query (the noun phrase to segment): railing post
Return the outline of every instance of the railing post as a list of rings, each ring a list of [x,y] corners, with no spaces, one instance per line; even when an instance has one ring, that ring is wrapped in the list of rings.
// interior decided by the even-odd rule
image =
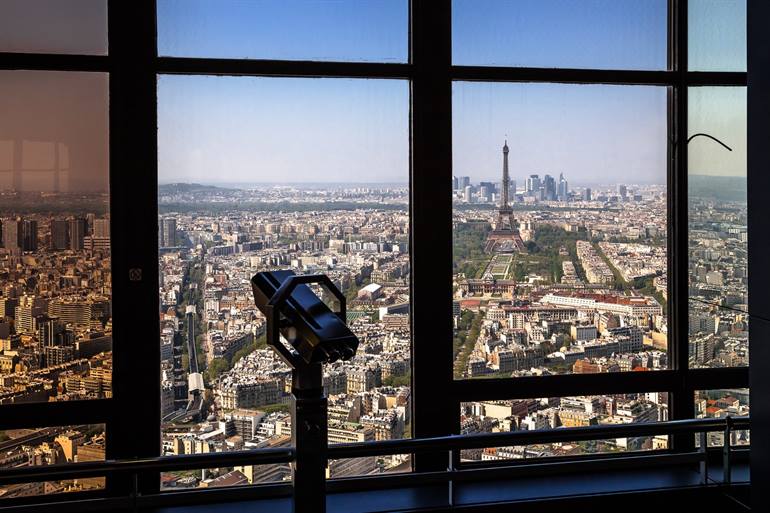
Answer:
[[[698,433],[699,439],[699,450],[698,450],[700,458],[699,467],[700,465],[701,483],[704,485],[708,483],[708,458],[707,431],[702,431]]]
[[[449,478],[447,482],[448,488],[448,506],[453,508],[454,504],[454,495],[453,476],[456,469],[455,460],[455,450],[451,448],[448,452],[449,461],[448,464]]]
[[[723,439],[723,484],[731,484],[731,441],[732,419],[729,415],[725,419],[725,425]]]
[[[324,513],[326,509],[325,481],[326,477],[328,440],[327,409],[327,400],[324,393],[322,381],[322,367],[320,363],[300,366],[292,371],[292,393],[294,397],[292,431],[296,452],[296,459],[293,466],[293,512],[298,513]]]

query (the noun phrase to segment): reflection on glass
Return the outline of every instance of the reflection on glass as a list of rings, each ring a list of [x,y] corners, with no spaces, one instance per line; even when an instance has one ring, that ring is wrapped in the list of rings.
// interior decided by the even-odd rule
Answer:
[[[747,227],[746,135],[746,89],[738,87],[719,88],[715,87],[689,89],[689,105],[688,126],[691,134],[706,133],[724,143],[729,149],[704,136],[695,136],[688,145],[689,247],[689,302],[690,366],[697,367],[748,366]]]
[[[256,1],[224,0],[158,0],[158,54],[163,55],[189,57],[386,62],[406,62],[408,53],[408,2],[404,0],[340,0],[333,2],[322,0],[266,0]]]
[[[666,272],[666,89],[649,87],[458,83],[454,85],[453,226],[455,378],[491,377],[654,370],[667,367]]]
[[[746,9],[746,0],[688,0],[688,66],[691,71],[746,71],[747,26]]]
[[[696,418],[723,418],[729,416],[746,416],[750,415],[749,406],[749,389],[719,389],[717,390],[700,390],[695,392],[695,412]],[[750,445],[750,430],[732,430],[730,442],[732,446]],[[707,434],[708,446],[722,446],[724,442],[724,434],[720,431]],[[700,440],[696,438],[696,444]]]
[[[74,54],[107,55],[107,0],[1,0],[0,5],[0,52]]]
[[[101,461],[105,460],[106,438],[104,425],[80,425],[76,426],[53,427],[26,429],[0,430],[0,469],[47,465],[55,465],[78,462]],[[0,484],[0,500],[61,493],[104,489],[105,481],[103,477],[86,478],[15,484]]]
[[[110,249],[110,227],[108,205],[108,142],[107,137],[108,83],[106,74],[89,73],[6,71],[0,73],[0,178],[0,404],[22,402],[108,398],[112,396],[112,331]]]
[[[667,65],[667,0],[518,0],[514,2],[503,0],[452,0],[453,63],[461,65],[586,68],[593,69],[635,69],[650,70],[665,69]]]
[[[469,402],[461,404],[461,434],[493,432],[531,431],[549,429],[664,421],[668,420],[667,393],[639,394],[538,398],[514,400]],[[668,436],[643,436],[572,442],[564,442],[467,450],[461,451],[461,458],[466,461],[487,461],[564,456],[575,456],[584,454],[665,449],[668,445]]]
[[[408,87],[405,81],[321,79],[233,78],[161,76],[159,80],[159,226],[162,321],[162,433],[164,454],[186,454],[291,445],[290,371],[265,344],[265,319],[255,307],[249,281],[256,272],[281,269],[327,274],[346,295],[348,322],[361,341],[356,359],[325,366],[324,384],[329,398],[329,443],[356,442],[403,438],[411,435],[408,169]],[[164,476],[164,486],[216,486],[222,482],[256,482],[289,479],[288,465],[273,465],[250,469],[225,468],[203,473],[196,471]],[[408,464],[400,455],[332,463],[330,470],[333,476],[401,470]]]

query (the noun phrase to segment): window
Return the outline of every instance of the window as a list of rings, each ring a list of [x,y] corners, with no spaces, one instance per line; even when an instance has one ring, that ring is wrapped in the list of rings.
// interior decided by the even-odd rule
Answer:
[[[1,71],[0,76],[0,106],[5,114],[0,124],[0,195],[2,199],[2,248],[0,252],[0,338],[1,342],[0,404],[110,398],[112,394],[112,290],[111,281],[107,122],[107,75],[100,73],[33,71]]]
[[[689,90],[689,125],[691,134],[708,134],[700,137],[694,136],[688,147],[688,161],[690,282],[689,345],[691,367],[728,367],[748,365],[748,276],[747,261],[748,253],[746,163],[746,89],[733,87],[694,87]]]
[[[455,376],[467,378],[655,370],[667,368],[667,284],[666,89],[661,87],[519,83],[455,82],[453,89],[453,192],[455,334]]]
[[[4,0],[0,8],[0,51],[5,52],[67,54],[107,55],[107,0]]]
[[[358,442],[403,438],[411,435],[409,287],[408,89],[406,81],[188,76],[161,75],[158,80],[159,128],[158,187],[161,294],[162,425],[164,454],[190,454],[291,445],[291,371],[266,344],[265,319],[253,303],[250,279],[257,272],[289,268],[299,274],[326,273],[347,297],[348,323],[361,340],[358,357],[353,362],[338,362],[325,368],[324,383],[329,400],[329,443]],[[246,469],[211,469],[204,475],[194,472],[163,476],[163,487],[216,486],[234,481],[246,483],[291,479],[289,465],[248,468],[246,481],[241,476]],[[365,475],[409,467],[409,455],[330,462],[330,477]]]
[[[668,419],[667,396],[663,393],[605,395],[520,399],[522,400],[483,401],[463,403],[461,407],[461,434],[484,432],[533,431],[548,429],[664,421]],[[560,442],[521,446],[495,447],[461,451],[461,461],[474,462],[580,456],[593,454],[659,450],[666,449],[669,445],[667,436],[636,436],[601,440],[590,440],[574,442]]]
[[[100,461],[105,459],[106,439],[104,425],[81,425],[73,426],[4,430],[0,432],[0,449],[2,453],[0,464],[3,468],[28,466],[57,465],[78,462]],[[6,500],[43,495],[102,490],[105,485],[105,479],[101,477],[0,485],[0,500]]]
[[[345,0],[334,2],[319,0],[264,0],[257,2],[245,2],[237,0],[158,0],[158,54],[179,57],[197,57],[331,61],[406,62],[408,47],[408,2],[404,0]]]
[[[746,0],[691,0],[688,4],[688,61],[689,69],[695,71],[746,71]]]
[[[666,0],[648,0],[641,2],[634,0],[586,0],[579,2],[564,0],[521,0],[513,3],[503,0],[453,0],[452,38],[453,64],[460,65],[580,68],[597,69],[633,69],[658,70],[666,68],[666,24],[667,4]]]
[[[743,412],[748,380],[747,253],[746,86],[743,2],[693,0],[607,1],[560,1],[347,1],[237,2],[108,2],[4,2],[0,23],[0,344],[0,434],[17,441],[21,431],[85,430],[103,443],[105,460],[275,447],[291,444],[286,370],[264,346],[264,321],[254,307],[247,280],[256,272],[278,268],[328,273],[349,296],[348,322],[363,340],[355,362],[326,368],[331,442],[416,438],[547,425],[697,418],[715,410]],[[173,488],[261,484],[278,494],[291,473],[288,464],[141,474],[135,483],[142,496]],[[482,455],[566,458],[624,450],[676,451],[694,447],[692,438],[647,436],[464,454],[468,466],[485,465]],[[398,472],[447,470],[445,451],[333,462],[329,478]],[[134,484],[117,472],[91,495],[122,493]],[[53,13],[77,18],[77,38],[46,18]],[[57,484],[75,492],[87,491],[75,483]]]

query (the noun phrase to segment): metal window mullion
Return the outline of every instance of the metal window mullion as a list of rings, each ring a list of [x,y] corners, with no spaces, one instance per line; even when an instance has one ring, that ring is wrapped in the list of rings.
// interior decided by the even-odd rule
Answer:
[[[669,167],[669,260],[669,365],[678,375],[670,400],[670,416],[672,420],[692,418],[694,406],[693,392],[688,388],[687,374],[689,366],[688,295],[688,266],[689,262],[687,165],[687,107],[687,61],[688,53],[687,0],[671,0],[672,28],[674,32],[671,36],[671,64],[677,78],[671,96],[671,141],[669,150],[673,157]],[[674,450],[691,450],[694,445],[693,437],[677,435],[672,438]]]
[[[157,243],[157,113],[155,60],[156,52],[156,2],[152,0],[133,1],[110,0],[108,10],[109,54],[115,65],[110,77],[110,199],[114,325],[113,334],[113,400],[115,404],[108,425],[107,458],[122,459],[158,456],[160,451],[160,369]],[[116,477],[109,484],[111,492],[122,494],[131,493],[133,477]],[[141,476],[140,485],[145,493],[157,490],[160,484],[157,471]]]
[[[414,73],[411,85],[411,125],[410,232],[412,267],[412,394],[414,407],[413,436],[420,437],[448,435],[459,429],[459,416],[449,392],[453,377],[451,351],[447,350],[452,339],[451,265],[452,231],[451,218],[452,120],[451,81],[449,71],[451,64],[451,1],[411,0],[410,60]],[[415,454],[415,468],[420,471],[447,469],[447,452]]]

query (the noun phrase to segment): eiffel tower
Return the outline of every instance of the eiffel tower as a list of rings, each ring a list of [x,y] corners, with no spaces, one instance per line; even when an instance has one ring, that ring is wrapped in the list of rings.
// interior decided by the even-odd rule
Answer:
[[[519,233],[512,209],[509,204],[509,196],[510,182],[508,160],[509,148],[506,140],[502,149],[503,153],[503,170],[501,188],[501,200],[496,223],[494,229],[488,237],[487,244],[485,249],[488,253],[497,252],[510,252],[523,250],[524,246]]]

